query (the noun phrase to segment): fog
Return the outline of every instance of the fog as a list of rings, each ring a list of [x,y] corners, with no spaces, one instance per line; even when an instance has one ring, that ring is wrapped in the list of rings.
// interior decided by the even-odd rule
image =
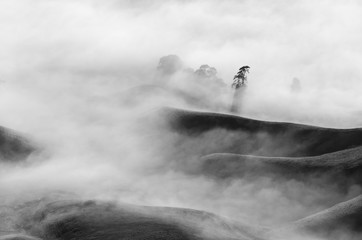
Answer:
[[[324,209],[323,199],[330,198],[342,201],[360,194],[359,187],[351,189],[347,196],[311,189],[297,182],[288,182],[278,187],[269,179],[263,178],[255,182],[238,180],[227,185],[202,176],[189,176],[168,165],[177,159],[169,159],[171,149],[165,148],[166,143],[173,143],[176,133],[169,133],[155,113],[160,107],[167,106],[197,110],[228,113],[232,94],[230,86],[239,66],[250,65],[249,83],[240,115],[263,120],[288,121],[330,127],[350,128],[362,126],[361,94],[362,62],[362,35],[360,29],[362,5],[359,1],[248,1],[122,1],[20,0],[2,0],[0,4],[0,81],[0,125],[22,132],[45,150],[30,156],[25,163],[14,166],[4,165],[0,171],[0,190],[4,195],[12,193],[24,196],[46,192],[66,191],[83,198],[93,198],[145,205],[184,207],[210,211],[228,217],[270,225],[278,225]],[[167,75],[157,70],[160,58],[171,54],[179,56],[182,66],[174,73]],[[217,70],[215,77],[221,85],[217,95],[214,87],[193,74],[204,64]],[[142,91],[131,95],[128,90],[140,85],[161,84],[164,88],[144,97]],[[179,90],[201,98],[198,105],[180,98],[174,91],[168,92],[164,89]],[[300,90],[294,93],[291,86],[294,78],[300,79]],[[274,202],[282,203],[276,208]],[[174,158],[184,157],[181,153]],[[158,140],[152,136],[161,136]]]

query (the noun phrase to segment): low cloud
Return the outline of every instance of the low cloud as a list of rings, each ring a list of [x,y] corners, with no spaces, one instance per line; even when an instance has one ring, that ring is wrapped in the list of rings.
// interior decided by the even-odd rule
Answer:
[[[173,141],[175,133],[165,133],[163,127],[150,128],[149,121],[156,127],[160,120],[151,118],[156,109],[163,105],[229,113],[232,93],[230,86],[239,66],[251,65],[248,86],[241,115],[265,120],[288,121],[338,127],[361,127],[361,68],[362,56],[360,26],[362,4],[358,1],[320,1],[316,2],[279,0],[275,1],[126,1],[112,0],[105,3],[94,1],[3,0],[0,4],[0,30],[3,34],[0,40],[0,124],[29,134],[48,150],[46,154],[30,158],[27,166],[8,167],[1,169],[0,188],[1,192],[63,190],[75,192],[81,195],[141,204],[197,208],[207,210],[234,217],[243,217],[235,211],[242,209],[247,215],[255,213],[253,221],[264,219],[266,223],[281,222],[299,217],[306,212],[320,210],[321,204],[308,208],[308,203],[286,197],[284,193],[296,187],[294,182],[287,183],[276,190],[269,178],[253,184],[239,180],[225,187],[204,177],[191,177],[168,168],[165,152],[159,152],[168,140]],[[152,88],[155,93],[145,96],[143,90],[129,96],[129,90],[141,85],[156,85],[166,90]],[[296,210],[287,215],[272,215],[278,210],[270,207],[276,201],[282,202],[286,208]],[[310,194],[319,199],[320,193],[302,187],[297,195]],[[294,77],[300,80],[300,92],[293,92],[290,88]],[[152,174],[152,169],[167,169],[161,174]],[[131,106],[125,100],[124,96],[138,103]],[[150,141],[152,135],[161,136]],[[265,200],[270,206],[263,206]]]

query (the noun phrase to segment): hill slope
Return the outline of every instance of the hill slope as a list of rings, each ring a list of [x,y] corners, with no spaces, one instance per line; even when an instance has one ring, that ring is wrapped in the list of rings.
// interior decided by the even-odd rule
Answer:
[[[170,108],[163,109],[163,114],[168,120],[170,129],[183,135],[187,139],[191,138],[200,140],[194,144],[200,144],[204,150],[201,154],[222,153],[233,153],[249,155],[284,157],[294,157],[315,156],[347,149],[362,145],[362,128],[350,129],[339,129],[325,128],[291,123],[258,121],[260,120],[249,119],[232,115],[213,113],[189,111]]]
[[[6,128],[0,126],[0,161],[17,161],[25,159],[29,154],[36,150],[36,148],[34,144],[20,134],[10,129]]]
[[[232,240],[241,239],[250,240],[250,239],[261,240],[255,235],[261,234],[264,229],[249,226],[228,220],[206,212],[188,209],[160,207],[146,207],[130,205],[117,205],[112,203],[89,201],[84,202],[72,200],[51,201],[49,202],[41,200],[30,202],[22,206],[18,211],[19,215],[17,219],[16,225],[20,231],[25,231],[30,235],[50,240],[71,239],[107,239],[111,240],[122,239],[127,240],[147,239],[184,240],[219,239]]]

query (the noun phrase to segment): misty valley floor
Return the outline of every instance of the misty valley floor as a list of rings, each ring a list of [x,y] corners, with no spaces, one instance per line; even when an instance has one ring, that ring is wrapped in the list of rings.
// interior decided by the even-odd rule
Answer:
[[[143,206],[129,203],[117,203],[113,201],[85,199],[71,193],[52,192],[46,189],[40,194],[23,196],[18,193],[13,196],[4,196],[0,206],[0,240],[30,239],[56,240],[89,239],[111,240],[122,239],[186,239],[226,239],[264,240],[283,239],[361,239],[362,235],[362,129],[333,129],[298,124],[260,121],[231,115],[169,108],[165,108],[153,112],[156,124],[161,125],[163,130],[146,137],[153,139],[164,139],[158,147],[168,149],[164,159],[168,159],[167,169],[193,179],[203,178],[222,188],[245,183],[254,188],[249,193],[256,194],[265,188],[278,189],[296,206],[289,206],[284,202],[272,202],[265,198],[265,209],[276,215],[281,213],[280,223],[275,225],[257,224],[251,212],[241,212],[244,218],[226,217],[209,211],[187,208]],[[0,158],[4,166],[25,169],[34,163],[30,162],[45,149],[15,131],[5,128],[0,128]],[[166,170],[164,165],[158,169],[152,170],[154,175]],[[216,191],[215,196],[225,194]],[[229,199],[238,202],[244,199]],[[254,198],[257,202],[264,198]],[[309,210],[300,211],[304,207]]]

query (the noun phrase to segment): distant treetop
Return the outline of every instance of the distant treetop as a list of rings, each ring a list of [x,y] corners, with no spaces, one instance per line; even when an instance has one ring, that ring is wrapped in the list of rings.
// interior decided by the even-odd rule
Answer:
[[[237,89],[242,86],[246,85],[247,81],[247,73],[249,73],[250,66],[244,66],[240,68],[239,69],[238,73],[234,76],[232,87],[236,89]]]

